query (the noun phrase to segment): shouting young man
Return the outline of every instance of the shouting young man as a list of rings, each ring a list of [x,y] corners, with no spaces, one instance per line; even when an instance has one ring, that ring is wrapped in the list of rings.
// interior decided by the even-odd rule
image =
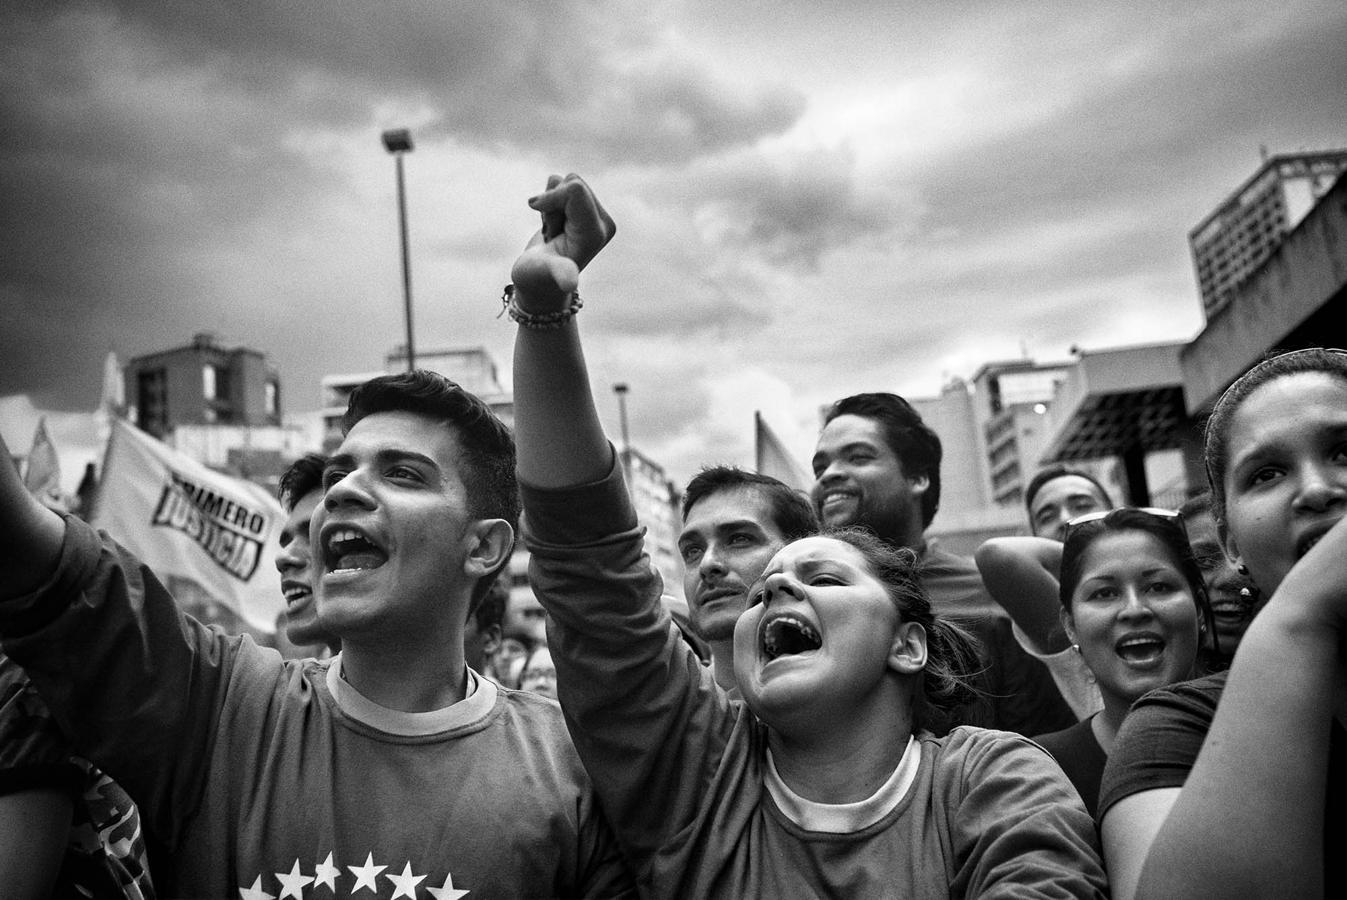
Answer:
[[[108,535],[48,511],[27,494],[12,467],[0,466],[0,634],[84,755],[115,774],[142,809],[157,889],[167,896],[296,897],[322,886],[342,897],[368,888],[373,896],[611,896],[631,885],[554,703],[497,687],[465,666],[463,638],[467,609],[509,559],[518,511],[514,449],[508,430],[479,399],[434,373],[414,372],[374,379],[354,391],[343,423],[344,440],[324,469],[325,495],[312,516],[318,620],[343,646],[331,661],[286,661],[246,637],[228,637],[185,616],[156,576]]]

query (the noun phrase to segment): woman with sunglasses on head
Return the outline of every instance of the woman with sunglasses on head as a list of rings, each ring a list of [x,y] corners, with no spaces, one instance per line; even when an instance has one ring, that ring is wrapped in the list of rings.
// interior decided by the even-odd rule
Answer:
[[[1236,381],[1217,402],[1207,425],[1205,454],[1215,516],[1227,552],[1268,598],[1244,634],[1229,671],[1153,693],[1139,702],[1123,727],[1105,774],[1100,799],[1102,837],[1116,898],[1339,897],[1347,895],[1347,753],[1344,635],[1347,625],[1347,421],[1347,353],[1316,349],[1281,354],[1262,362]]]
[[[1071,646],[1093,678],[1103,702],[1102,709],[1069,728],[1035,738],[1059,762],[1093,815],[1103,769],[1118,730],[1132,703],[1149,690],[1191,678],[1205,625],[1203,581],[1177,514],[1164,510],[1124,508],[1090,513],[1070,521],[1061,544],[1040,538],[997,538],[977,556],[985,578],[1002,588],[1008,585],[1040,597],[1040,603],[1060,601],[1060,617]],[[1049,569],[1060,546],[1060,579]]]

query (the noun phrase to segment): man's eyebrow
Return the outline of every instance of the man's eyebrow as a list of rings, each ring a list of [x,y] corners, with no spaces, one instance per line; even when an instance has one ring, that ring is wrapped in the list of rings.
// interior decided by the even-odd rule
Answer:
[[[756,520],[748,518],[719,523],[715,530],[718,532],[723,532],[746,529],[756,529],[761,530],[763,526]]]
[[[439,465],[433,457],[420,452],[402,448],[386,448],[378,451],[375,455],[376,461],[382,463],[393,461],[409,461],[418,462],[438,470]]]
[[[817,461],[820,457],[826,457],[830,455],[841,455],[858,450],[876,450],[880,446],[878,442],[866,439],[855,439],[834,448],[820,448],[815,452],[813,460]]]
[[[336,469],[351,466],[353,463],[353,456],[347,452],[331,455],[323,467],[324,474]]]
[[[829,570],[836,571],[840,569],[848,569],[853,567],[850,564],[837,560],[826,558],[808,559],[801,560],[798,564],[800,571],[804,574],[809,575],[822,570]]]
[[[439,465],[433,457],[413,450],[401,448],[382,448],[375,452],[374,457],[375,461],[382,464],[392,461],[414,461],[438,469]],[[350,453],[341,453],[331,456],[324,468],[325,473],[335,469],[351,467],[355,465],[355,455]]]

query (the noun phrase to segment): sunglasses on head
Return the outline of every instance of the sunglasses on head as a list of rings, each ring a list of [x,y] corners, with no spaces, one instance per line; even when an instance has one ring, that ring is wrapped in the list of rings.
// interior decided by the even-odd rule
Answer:
[[[1168,509],[1153,507],[1122,507],[1117,509],[1092,511],[1073,518],[1067,522],[1063,536],[1064,544],[1079,527],[1101,520],[1123,508],[1150,515],[1162,520],[1175,522],[1187,537],[1186,528],[1178,512]]]

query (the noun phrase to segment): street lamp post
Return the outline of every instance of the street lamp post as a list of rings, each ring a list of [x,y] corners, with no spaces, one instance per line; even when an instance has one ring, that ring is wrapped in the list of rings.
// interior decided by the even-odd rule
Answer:
[[[415,369],[415,356],[413,338],[413,319],[410,266],[403,158],[407,152],[412,151],[413,145],[409,130],[405,129],[385,130],[382,135],[382,140],[387,151],[394,155],[396,164],[397,187],[401,245],[406,335],[407,366],[409,371]]]

